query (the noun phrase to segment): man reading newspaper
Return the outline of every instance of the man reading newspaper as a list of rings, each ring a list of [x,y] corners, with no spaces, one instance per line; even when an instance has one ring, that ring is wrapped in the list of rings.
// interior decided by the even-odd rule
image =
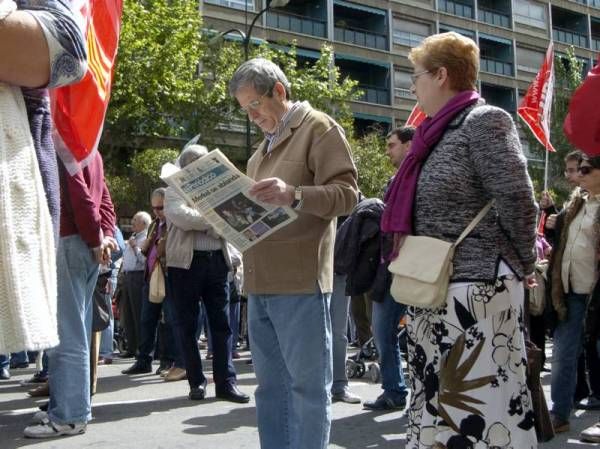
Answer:
[[[248,317],[251,347],[258,387],[255,393],[260,440],[262,449],[325,449],[328,443],[331,417],[329,393],[332,381],[331,331],[329,309],[333,280],[333,247],[337,216],[350,214],[357,201],[356,171],[343,130],[332,118],[314,109],[306,102],[295,102],[290,99],[290,83],[279,67],[270,61],[260,58],[247,61],[238,68],[229,84],[229,90],[252,121],[264,131],[266,137],[248,163],[247,174],[258,182],[249,191],[250,196],[263,203],[294,208],[298,214],[297,219],[254,245],[244,253],[244,287],[249,295]]]

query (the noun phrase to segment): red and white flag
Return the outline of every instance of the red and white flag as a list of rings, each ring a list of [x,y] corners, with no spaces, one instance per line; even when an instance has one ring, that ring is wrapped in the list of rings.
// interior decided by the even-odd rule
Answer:
[[[413,108],[405,124],[405,126],[407,126],[418,127],[421,123],[426,117],[425,113],[420,108],[417,102]]]
[[[549,151],[555,152],[555,150],[550,142],[550,119],[554,86],[554,66],[553,43],[551,40],[542,65],[536,77],[528,89],[526,94],[517,110],[518,114],[531,130],[538,141]]]
[[[122,0],[73,0],[72,7],[77,19],[85,32],[88,60],[87,72],[82,80],[75,84],[50,90],[51,97],[53,126],[53,139],[57,153],[70,173],[74,174],[86,165],[97,148],[99,142],[110,97],[114,64],[117,52],[122,11]]]

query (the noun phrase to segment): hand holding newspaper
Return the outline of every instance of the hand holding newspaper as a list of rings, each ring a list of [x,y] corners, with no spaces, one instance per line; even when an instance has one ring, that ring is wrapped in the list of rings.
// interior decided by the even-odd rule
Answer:
[[[271,234],[290,223],[298,217],[295,211],[289,207],[276,206],[261,202],[251,197],[248,192],[255,182],[236,168],[219,149],[215,149],[191,163],[182,169],[172,164],[166,164],[162,169],[161,178],[184,197],[190,206],[195,207],[215,229],[221,235],[239,251],[243,252]]]

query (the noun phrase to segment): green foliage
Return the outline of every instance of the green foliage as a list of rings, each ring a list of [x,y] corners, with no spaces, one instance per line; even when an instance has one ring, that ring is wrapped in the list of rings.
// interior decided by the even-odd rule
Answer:
[[[136,153],[133,157],[129,165],[118,173],[113,170],[105,175],[118,217],[132,216],[136,211],[148,208],[151,193],[156,187],[166,186],[160,178],[160,169],[166,162],[173,162],[177,158],[179,151],[175,149],[149,149]]]
[[[149,136],[183,136],[187,124],[197,111],[197,102],[203,93],[204,85],[203,80],[197,77],[197,64],[203,52],[199,34],[202,22],[197,7],[197,2],[188,0],[124,0],[123,18],[111,100],[106,119],[106,134],[110,135],[111,145],[126,145],[132,137],[141,134]]]
[[[395,170],[385,153],[386,147],[386,139],[382,137],[380,133],[370,133],[358,139],[351,139],[350,143],[352,148],[353,158],[358,170],[358,182],[360,190],[366,197],[371,198],[375,197],[382,198],[384,188]]]
[[[564,168],[564,157],[570,152],[576,150],[567,139],[563,131],[563,122],[568,112],[568,108],[572,94],[582,81],[583,63],[575,57],[574,49],[570,47],[565,57],[555,57],[554,67],[555,71],[555,86],[551,119],[550,139],[557,153],[549,153],[549,164],[548,187],[554,198],[556,204],[560,205],[567,199],[570,193],[570,189],[563,176]],[[543,189],[544,169],[543,164],[539,166],[530,166],[529,170],[538,198]],[[533,137],[531,132],[526,130],[532,152],[540,159],[544,159],[546,150]]]

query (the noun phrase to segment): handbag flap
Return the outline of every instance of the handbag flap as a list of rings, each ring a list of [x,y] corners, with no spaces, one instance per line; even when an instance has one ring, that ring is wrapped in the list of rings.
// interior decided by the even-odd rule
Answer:
[[[454,247],[453,243],[446,242],[435,238],[420,236],[406,236],[400,249],[398,257],[391,262],[388,269],[393,274],[415,279],[427,283],[435,283],[439,278],[442,272],[447,265],[447,261],[452,258]]]

